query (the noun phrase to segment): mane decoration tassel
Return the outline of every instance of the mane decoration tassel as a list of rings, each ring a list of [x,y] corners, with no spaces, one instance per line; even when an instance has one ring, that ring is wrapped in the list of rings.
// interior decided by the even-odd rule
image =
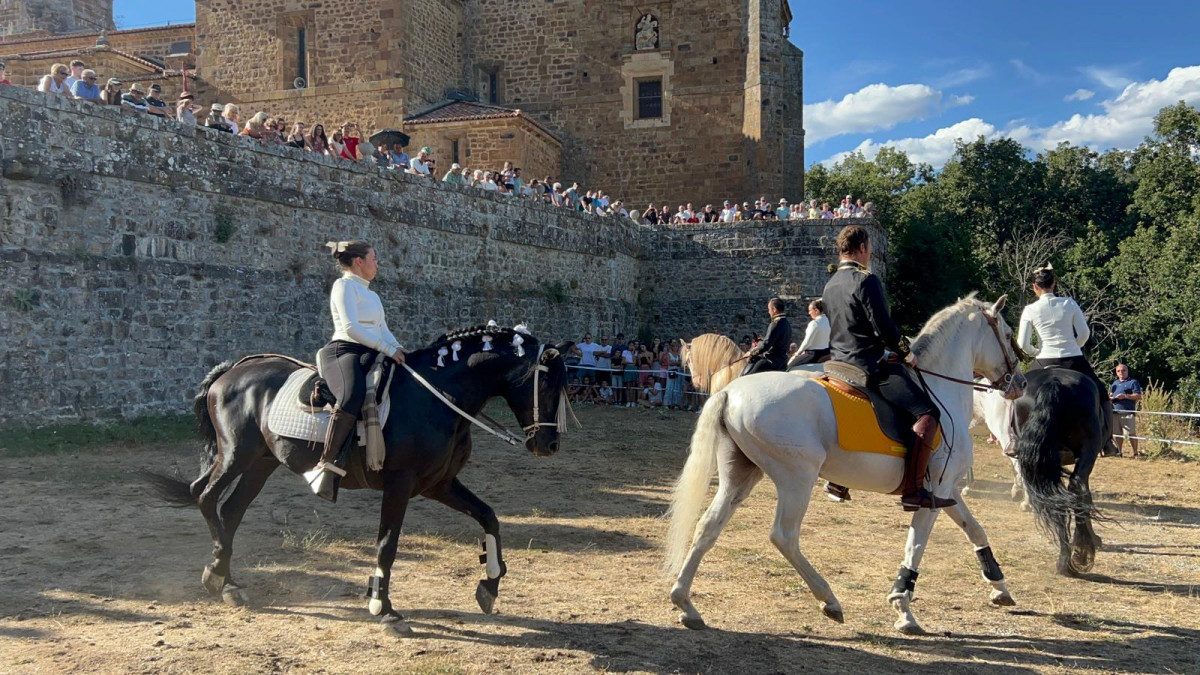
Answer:
[[[458,352],[462,350],[462,342],[457,340],[451,344],[452,353],[452,360],[456,362],[460,361]]]
[[[493,337],[490,335],[483,335],[481,339],[483,345],[481,351],[492,351],[492,345]]]
[[[441,347],[438,351],[438,360],[437,362],[439,367],[445,367],[444,358],[450,351],[445,347]],[[455,356],[457,357],[457,353]]]
[[[524,358],[525,352],[522,346],[524,340],[520,334],[516,333],[513,337],[512,344],[516,351],[518,356]]]

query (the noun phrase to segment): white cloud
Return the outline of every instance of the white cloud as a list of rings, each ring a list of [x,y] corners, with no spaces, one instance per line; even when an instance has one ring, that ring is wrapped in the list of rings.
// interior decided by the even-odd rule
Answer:
[[[946,74],[938,78],[933,82],[933,86],[941,88],[950,88],[960,86],[988,77],[991,73],[990,67],[985,66],[977,68],[962,68]]]
[[[908,84],[892,86],[880,83],[870,85],[845,96],[839,101],[829,100],[804,106],[806,140],[811,144],[836,136],[851,133],[863,133],[890,129],[903,122],[925,119],[948,108],[969,103],[974,99],[969,96],[955,96],[944,102],[942,92],[924,84]]]
[[[1087,66],[1078,69],[1085,75],[1106,88],[1117,90],[1123,89],[1133,82],[1126,77],[1117,68],[1108,68],[1096,66]]]
[[[1117,97],[1101,102],[1102,114],[1076,115],[1047,127],[1035,128],[1020,126],[1010,130],[1008,134],[1037,150],[1049,149],[1064,141],[1103,150],[1111,148],[1130,148],[1136,146],[1153,129],[1153,118],[1161,108],[1185,100],[1194,105],[1200,104],[1200,66],[1173,68],[1163,80],[1152,79],[1144,82],[1134,82],[1127,85]]]
[[[927,136],[900,139],[877,143],[872,139],[863,140],[853,151],[839,153],[825,160],[822,164],[831,165],[844,158],[852,152],[861,152],[869,159],[874,157],[882,147],[891,147],[905,152],[911,161],[927,163],[939,168],[953,155],[957,140],[974,141],[979,135],[991,139],[999,135],[996,127],[978,118],[971,118],[957,123],[951,126],[942,128]]]
[[[987,138],[1009,137],[1036,151],[1051,149],[1063,141],[1104,151],[1111,148],[1129,149],[1136,146],[1153,128],[1153,119],[1160,109],[1182,100],[1194,105],[1200,105],[1200,65],[1173,68],[1164,79],[1129,83],[1117,97],[1100,102],[1103,113],[1084,115],[1076,114],[1067,119],[1048,126],[1038,127],[1014,120],[1002,129],[979,118],[967,119],[923,137],[905,138],[881,142],[869,138],[854,149],[871,158],[883,147],[888,146],[905,151],[914,162],[925,162],[940,168],[954,152],[955,139],[970,141],[981,135]],[[823,160],[823,164],[830,165],[850,154],[843,152]]]
[[[1080,88],[1073,93],[1065,97],[1064,96],[1064,101],[1070,102],[1075,101],[1086,101],[1094,97],[1095,92],[1084,88]]]
[[[1022,59],[1014,58],[1009,60],[1020,76],[1033,81],[1038,84],[1046,82],[1048,78],[1042,73],[1031,66],[1027,65]]]

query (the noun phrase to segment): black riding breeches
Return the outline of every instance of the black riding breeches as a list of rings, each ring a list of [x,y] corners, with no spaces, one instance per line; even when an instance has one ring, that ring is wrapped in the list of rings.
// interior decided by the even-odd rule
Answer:
[[[318,351],[317,358],[320,370],[330,389],[337,399],[336,407],[356,417],[360,417],[366,391],[366,376],[377,352],[370,348],[351,341],[331,341]]]
[[[869,376],[868,387],[876,390],[891,404],[917,418],[926,415],[931,415],[936,419],[940,419],[939,410],[908,367],[900,363],[882,362],[877,371]]]
[[[1079,355],[1070,357],[1054,358],[1035,358],[1030,365],[1030,370],[1039,370],[1054,367],[1069,369],[1087,376],[1096,383],[1102,399],[1106,398],[1108,387],[1097,375],[1085,356]]]
[[[781,367],[765,357],[750,357],[750,363],[744,368],[743,376],[748,375],[765,372],[778,371],[782,371],[786,370],[786,364]]]
[[[824,349],[810,350],[806,350],[800,354],[797,358],[791,365],[806,365],[819,363],[822,358],[830,355],[831,351],[828,347]]]

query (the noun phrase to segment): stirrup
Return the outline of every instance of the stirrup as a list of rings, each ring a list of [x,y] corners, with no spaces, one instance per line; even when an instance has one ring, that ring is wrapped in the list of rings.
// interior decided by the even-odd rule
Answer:
[[[302,474],[310,488],[318,496],[332,503],[336,503],[338,490],[341,478],[346,475],[346,471],[332,463],[321,462],[313,469]]]
[[[913,512],[924,508],[935,509],[945,508],[954,506],[958,503],[953,499],[937,497],[924,488],[920,488],[914,493],[902,496],[901,503],[903,510],[907,512]]]
[[[851,501],[851,497],[850,490],[843,486],[827,481],[825,486],[826,496],[832,501],[841,503]]]

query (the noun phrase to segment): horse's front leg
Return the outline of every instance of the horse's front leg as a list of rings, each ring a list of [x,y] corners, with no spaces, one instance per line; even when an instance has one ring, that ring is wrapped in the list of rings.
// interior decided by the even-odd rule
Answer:
[[[1016,603],[1007,587],[1003,573],[993,554],[985,531],[966,506],[965,502],[956,495],[957,504],[946,509],[947,514],[962,530],[974,547],[976,555],[981,567],[983,577],[992,587],[990,601],[996,606],[1012,606]]]
[[[400,634],[411,634],[412,630],[397,611],[392,607],[389,596],[389,585],[392,567],[396,556],[400,534],[416,477],[410,471],[387,471],[383,475],[384,485],[379,530],[377,540],[377,566],[368,583],[369,611],[373,616],[383,616],[382,625]]]
[[[902,633],[912,635],[924,634],[923,630],[916,620],[911,610],[911,604],[918,575],[918,569],[940,509],[920,509],[913,514],[909,530],[904,561],[891,591],[887,599],[899,616],[893,626]]]
[[[499,530],[499,523],[493,509],[481,500],[456,478],[449,483],[435,490],[426,492],[425,496],[440,502],[475,519],[484,530],[484,552],[479,559],[485,566],[486,578],[480,581],[476,590],[476,599],[482,611],[486,614],[490,614],[497,598],[499,581],[506,573],[506,566],[503,560]]]

